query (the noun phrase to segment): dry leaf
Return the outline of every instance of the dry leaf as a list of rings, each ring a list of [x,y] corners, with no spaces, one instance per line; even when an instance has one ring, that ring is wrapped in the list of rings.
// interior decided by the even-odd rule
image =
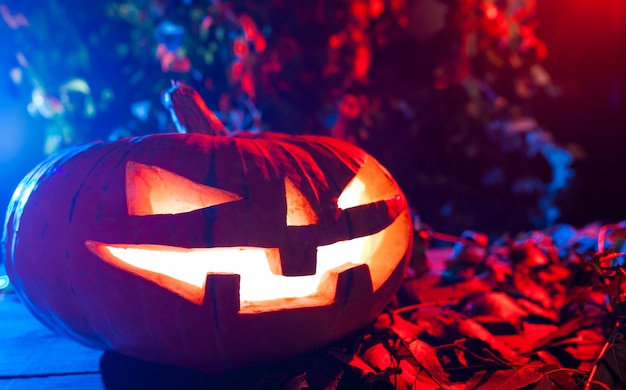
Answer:
[[[558,331],[559,327],[557,325],[549,324],[538,324],[527,322],[523,323],[523,331],[519,334],[525,341],[518,350],[518,354],[525,354],[537,349],[535,346],[542,340]]]
[[[580,388],[580,383],[575,382],[572,378],[573,372],[570,370],[563,369],[560,365],[549,364],[538,369],[547,376],[543,378],[541,382],[543,382],[545,378],[549,379],[552,384],[552,388],[556,388],[562,390],[574,390]]]
[[[389,324],[389,329],[393,332],[400,337],[400,339],[407,343],[409,343],[417,337],[424,329],[424,328],[406,320],[402,317],[398,315],[392,315],[391,320]]]
[[[474,376],[467,384],[467,390],[511,390],[520,389],[524,387],[540,381],[546,374],[538,372],[536,366],[522,366],[522,367],[506,370],[494,371],[490,371],[478,376]]]
[[[550,353],[546,351],[537,351],[536,354],[546,365],[553,366],[556,368],[562,368],[562,364],[561,363],[555,356]]]
[[[507,360],[512,362],[518,360],[519,356],[514,351],[497,340],[494,335],[487,331],[484,327],[474,320],[469,318],[464,318],[455,314],[458,323],[459,331],[461,334],[466,336],[476,338],[485,342],[492,348],[497,351]]]
[[[574,358],[583,361],[592,361],[597,358],[605,342],[605,336],[599,331],[584,329],[576,332],[576,342],[572,345],[565,348],[566,352],[570,353]]]
[[[539,284],[533,280],[531,274],[527,272],[523,272],[517,268],[513,275],[513,284],[519,291],[521,293],[529,299],[540,304],[545,308],[553,308],[553,300],[549,293]]]
[[[488,292],[468,302],[465,307],[467,310],[471,311],[472,315],[481,314],[485,314],[501,318],[509,322],[515,326],[519,326],[523,318],[527,317],[530,314],[519,305],[511,296],[502,292]]]
[[[284,387],[284,390],[302,390],[309,389],[309,385],[306,379],[305,380],[306,373],[302,373],[298,375],[297,375],[288,381]]]
[[[363,376],[367,374],[374,374],[375,372],[373,368],[366,362],[357,355],[344,352],[338,349],[331,349],[329,352],[330,355],[336,358],[340,361],[348,365],[357,369],[362,372]]]
[[[363,359],[373,367],[381,371],[382,371],[388,368],[393,368],[397,367],[397,363],[395,358],[391,355],[387,348],[381,343],[377,343],[368,348],[363,354]]]
[[[516,300],[516,301],[519,306],[530,314],[546,318],[556,323],[559,322],[559,318],[556,312],[552,310],[545,309],[542,307],[526,299],[521,298]]]
[[[534,390],[551,390],[555,387],[553,382],[552,382],[548,376],[545,376],[541,378],[541,380],[531,389]]]
[[[535,350],[541,349],[550,344],[554,341],[558,339],[567,337],[571,335],[575,332],[583,327],[583,323],[585,322],[585,318],[581,316],[576,317],[562,325],[558,326],[556,330],[544,336],[537,340],[531,348]]]
[[[425,342],[415,338],[412,342],[408,344],[408,348],[412,355],[416,360],[433,379],[437,383],[441,385],[449,383],[449,377],[445,372],[438,358],[436,349]]]

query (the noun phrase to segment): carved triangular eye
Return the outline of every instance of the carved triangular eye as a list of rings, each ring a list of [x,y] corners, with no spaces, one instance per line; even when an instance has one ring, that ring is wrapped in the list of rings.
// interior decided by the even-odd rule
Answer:
[[[342,210],[393,198],[398,195],[398,190],[389,173],[379,164],[371,158],[368,158],[358,171],[356,175],[344,189],[338,198],[338,206]]]
[[[178,214],[240,200],[242,197],[227,191],[197,183],[179,175],[158,167],[130,161],[126,166],[126,193],[128,214],[136,216],[142,216],[160,214]]]
[[[318,222],[318,216],[312,207],[310,203],[298,188],[294,185],[292,181],[285,177],[285,194],[287,206],[287,211],[286,220],[287,226],[305,226],[312,225]]]

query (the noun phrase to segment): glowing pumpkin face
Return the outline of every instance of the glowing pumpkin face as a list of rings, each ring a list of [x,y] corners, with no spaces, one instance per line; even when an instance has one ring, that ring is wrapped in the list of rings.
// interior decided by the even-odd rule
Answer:
[[[177,221],[190,219],[194,211],[205,214],[210,211],[216,215],[210,222],[213,233],[212,248],[198,247],[187,242],[171,242],[173,238],[155,239],[153,235],[140,244],[105,243],[87,240],[85,245],[104,261],[156,283],[198,304],[203,304],[206,274],[235,274],[240,276],[239,294],[242,310],[259,302],[288,298],[318,297],[317,301],[308,299],[302,302],[297,300],[266,302],[265,306],[296,307],[331,303],[334,298],[334,291],[325,291],[319,297],[318,286],[326,272],[349,263],[356,265],[372,262],[371,256],[387,231],[376,234],[395,220],[402,208],[402,201],[396,186],[371,158],[359,171],[339,196],[326,199],[327,205],[315,203],[315,209],[306,197],[288,177],[284,177],[282,183],[272,180],[258,186],[264,190],[260,196],[275,196],[272,209],[277,211],[276,215],[259,209],[254,202],[247,202],[242,195],[195,182],[162,168],[130,161],[126,163],[125,177],[127,208],[129,216],[168,216],[154,219]],[[396,266],[391,264],[383,264],[373,278],[374,287],[378,287]],[[367,219],[356,224],[362,231],[347,230],[347,223],[356,218]],[[255,215],[262,219],[257,221],[265,227],[262,234],[253,231],[257,225]],[[375,183],[370,191],[365,190],[363,178]],[[402,259],[405,248],[399,247],[395,258]],[[232,207],[220,211],[219,206],[233,202]],[[159,283],[164,277],[169,278],[170,283]],[[238,192],[248,192],[248,198],[255,198],[248,190]],[[177,245],[162,245],[167,242]]]
[[[411,248],[411,226],[406,200],[389,173],[367,153],[342,141],[321,137],[289,137],[269,134],[258,137],[227,137],[199,134],[163,134],[86,146],[54,157],[35,169],[16,190],[6,220],[4,244],[9,274],[16,288],[38,318],[46,324],[86,344],[154,362],[172,364],[214,373],[263,361],[276,360],[325,345],[367,324],[382,310],[399,285]]]

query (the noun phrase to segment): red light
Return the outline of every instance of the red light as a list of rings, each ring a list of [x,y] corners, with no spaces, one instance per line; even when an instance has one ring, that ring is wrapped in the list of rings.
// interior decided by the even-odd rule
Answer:
[[[205,16],[202,21],[201,24],[201,29],[202,31],[206,31],[210,28],[213,23],[213,18],[212,20],[211,16]]]
[[[252,99],[254,100],[256,96],[254,84],[252,77],[252,76],[249,71],[242,75],[241,82],[241,87],[244,92]]]
[[[497,7],[493,4],[488,4],[486,5],[485,6],[485,17],[486,15],[487,19],[492,20],[496,19],[498,15],[498,11]]]
[[[335,34],[329,38],[329,45],[331,49],[339,49],[343,43],[343,37],[338,34]]]
[[[361,112],[361,105],[357,97],[348,93],[342,100],[339,106],[339,112],[344,116],[350,119],[357,119]]]
[[[254,42],[254,46],[257,53],[262,53],[266,50],[267,44],[265,39],[262,35],[258,35],[255,40]]]
[[[370,3],[370,17],[375,19],[376,18],[383,12],[385,8],[385,4],[383,0],[371,0]]]
[[[238,80],[240,79],[243,72],[243,65],[241,62],[237,61],[233,63],[232,66],[231,71],[232,69],[232,75],[233,79]]]
[[[370,62],[370,51],[368,47],[364,45],[359,45],[356,50],[356,55],[354,69],[354,73],[357,79],[361,79],[366,77],[369,70]]]
[[[244,57],[247,55],[248,51],[248,46],[246,42],[242,39],[240,38],[236,38],[233,45],[233,50],[235,55],[240,57]]]
[[[242,15],[241,17],[240,15],[240,20],[244,34],[246,40],[250,41],[254,40],[257,34],[257,31],[256,26],[253,20],[247,15]]]
[[[189,72],[191,69],[191,62],[189,58],[185,56],[181,58],[177,58],[172,65],[171,70],[172,72],[185,73]]]

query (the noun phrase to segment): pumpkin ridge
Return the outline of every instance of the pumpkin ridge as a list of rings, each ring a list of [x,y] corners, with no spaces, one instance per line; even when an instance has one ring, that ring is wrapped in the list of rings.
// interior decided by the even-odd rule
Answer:
[[[292,167],[297,172],[292,176],[301,178],[300,182],[294,184],[301,187],[303,183],[306,188],[307,192],[309,191],[313,194],[316,201],[316,211],[319,215],[319,205],[321,201],[321,195],[319,191],[325,189],[324,182],[326,176],[318,163],[311,154],[306,152],[301,146],[293,143],[285,142],[277,142],[276,146],[281,149],[284,155],[288,157]],[[311,157],[310,164],[305,166],[303,161],[295,154],[299,154],[305,157]],[[321,189],[319,190],[315,189],[317,185]],[[311,184],[315,182],[315,186]]]

